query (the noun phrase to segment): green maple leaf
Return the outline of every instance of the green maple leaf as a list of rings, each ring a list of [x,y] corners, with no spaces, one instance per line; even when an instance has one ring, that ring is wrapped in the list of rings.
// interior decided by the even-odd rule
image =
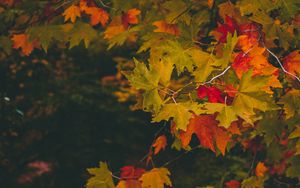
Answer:
[[[193,56],[192,56],[196,66],[197,67],[193,73],[192,73],[195,78],[195,81],[198,82],[205,82],[210,74],[211,74],[213,70],[215,70],[214,66],[213,68],[214,59],[213,55],[206,52],[202,51],[198,49],[193,49]]]
[[[110,39],[108,41],[109,44],[108,49],[110,49],[114,46],[118,45],[119,46],[123,45],[130,35],[131,35],[139,31],[140,31],[141,27],[142,26],[136,26],[132,27],[121,33],[117,35],[116,35]]]
[[[160,77],[159,73],[152,68],[151,63],[149,66],[150,68],[148,69],[146,65],[143,63],[134,58],[135,67],[132,73],[130,74],[123,73],[125,74],[125,75],[132,85],[133,86],[137,89],[147,90],[151,90],[157,88],[158,86],[159,81]]]
[[[230,34],[227,35],[227,43],[225,44],[224,45],[222,49],[222,54],[223,54],[221,58],[215,58],[213,66],[220,66],[222,70],[223,69],[227,67],[231,59],[232,53],[234,48],[237,43],[238,39],[236,31],[233,36]]]
[[[157,89],[152,89],[154,90],[145,91],[143,94],[143,109],[146,111],[153,111],[155,113],[159,111],[163,102],[159,94]]]
[[[163,105],[162,109],[160,111],[152,120],[154,122],[159,122],[163,120],[169,121],[168,120],[172,117],[174,121],[177,129],[180,129],[185,131],[189,122],[189,119],[192,117],[193,113],[191,112],[195,112],[197,114],[199,113],[200,107],[197,103],[193,102],[188,102],[184,103],[172,103]]]
[[[237,7],[239,8],[242,15],[248,15],[254,13],[259,10],[262,10],[266,12],[269,12],[274,9],[277,8],[277,5],[272,2],[272,0],[263,0],[265,1],[259,0],[241,0],[237,2]]]
[[[151,64],[149,64],[149,70],[147,67],[144,63],[138,61],[138,60],[134,59],[135,64],[135,68],[131,74],[128,74],[124,73],[127,78],[130,82],[132,86],[138,89],[144,90],[143,97],[143,109],[147,111],[152,111],[155,113],[159,110],[163,102],[158,92],[158,85],[160,78],[160,74],[153,68]]]
[[[246,73],[243,76],[241,80],[237,95],[236,96],[233,102],[233,106],[234,110],[238,115],[249,123],[253,124],[255,120],[257,120],[256,114],[254,110],[255,109],[259,110],[264,112],[268,110],[273,110],[278,109],[276,105],[272,103],[272,97],[268,94],[264,92],[261,90],[263,86],[265,86],[269,79],[269,77],[263,76],[258,76],[252,77],[252,70],[251,70]]]
[[[241,188],[264,188],[264,179],[260,177],[253,176],[251,177],[250,177],[246,179],[243,180],[241,184]]]
[[[262,134],[267,145],[269,146],[275,138],[280,137],[284,128],[283,123],[278,117],[278,112],[276,111],[274,112],[270,112],[265,114],[262,120],[259,121],[257,128],[258,133]]]
[[[219,112],[219,113],[216,118],[219,122],[219,126],[224,126],[222,127],[228,128],[231,124],[232,122],[237,120],[238,119],[237,115],[232,106],[229,106],[225,104],[219,103],[205,103],[202,107],[206,109],[202,112],[209,114],[214,114],[215,112]]]
[[[165,20],[169,23],[176,23],[180,21],[182,21],[187,24],[189,25],[190,23],[191,18],[187,11],[185,14],[182,14],[183,10],[185,10],[187,7],[186,3],[181,0],[175,0],[171,1],[168,1],[164,3],[163,3],[162,7],[169,11],[168,12],[165,16]],[[182,16],[179,16],[180,15]]]
[[[176,67],[178,75],[180,75],[183,71],[184,73],[185,68],[190,72],[192,72],[194,68],[194,62],[190,54],[191,50],[190,48],[183,48],[181,44],[177,41],[170,40],[166,40],[159,46],[154,48],[159,51],[159,53],[161,57],[168,58]]]
[[[288,119],[296,115],[300,115],[300,90],[297,90],[293,89],[288,92],[280,99],[279,104],[283,104],[284,105],[283,108],[285,112],[286,116],[286,119]]]
[[[43,25],[45,26],[40,26],[32,27],[27,30],[27,32],[30,36],[31,39],[37,39],[40,43],[42,47],[45,51],[46,53],[48,50],[48,48],[51,43],[55,41],[63,41],[65,37],[65,33],[64,33],[62,25]]]
[[[276,0],[276,1],[275,5],[279,8],[281,9],[280,14],[283,19],[286,20],[290,18],[294,18],[294,16],[298,13],[300,8],[300,4],[299,0]]]
[[[8,54],[10,54],[12,50],[12,42],[9,37],[4,36],[0,36],[0,49],[2,49]]]
[[[67,32],[68,38],[69,44],[70,42],[69,48],[73,48],[75,46],[79,45],[81,41],[83,41],[85,45],[85,46],[87,49],[91,41],[96,39],[98,35],[97,31],[93,28],[90,24],[77,21],[74,25],[70,24],[68,25],[71,25],[71,29]]]
[[[289,46],[289,44],[293,42],[294,38],[288,31],[289,24],[285,23],[286,24],[279,24],[272,18],[269,15],[262,11],[256,11],[250,18],[250,20],[254,21],[263,25],[263,30],[266,34],[266,37],[273,40],[276,39],[278,39],[281,46],[285,49],[287,50]]]
[[[227,42],[223,47],[223,57],[219,58],[213,55],[195,48],[190,50],[191,57],[192,57],[194,61],[197,68],[192,73],[195,78],[196,83],[197,82],[205,82],[209,76],[213,71],[223,69],[227,67],[230,62],[233,50],[237,42],[238,38],[236,33],[235,32],[233,36],[229,34],[227,36]]]
[[[112,173],[109,170],[106,163],[100,162],[99,167],[97,168],[89,168],[86,170],[90,173],[89,174],[93,175],[93,177],[89,178],[87,184],[86,182],[86,187],[89,188],[115,188],[112,177]]]
[[[289,161],[290,165],[287,169],[286,171],[286,175],[289,177],[296,177],[300,179],[300,156],[298,155],[293,157],[292,156],[289,160],[288,158],[288,163]]]

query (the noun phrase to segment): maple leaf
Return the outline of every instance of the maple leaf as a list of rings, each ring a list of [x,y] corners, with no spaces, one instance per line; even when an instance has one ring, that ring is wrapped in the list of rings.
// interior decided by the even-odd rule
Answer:
[[[286,115],[286,119],[288,119],[296,115],[299,115],[300,113],[299,106],[300,108],[300,90],[297,90],[293,89],[289,91],[280,99],[279,104],[283,104],[284,105],[283,109],[284,109]]]
[[[140,15],[141,11],[135,8],[131,9],[129,9],[126,13],[122,15],[122,22],[125,28],[127,28],[129,24],[138,24],[138,20],[139,21],[137,16]]]
[[[139,179],[144,172],[145,172],[145,169],[141,168],[137,168],[133,166],[125,166],[120,169],[121,172],[120,177],[122,179]]]
[[[225,90],[224,91],[227,95],[228,96],[234,98],[235,96],[238,91],[237,90],[232,84],[229,84],[225,86]]]
[[[11,39],[13,42],[13,48],[17,49],[20,48],[22,49],[22,53],[27,56],[29,56],[33,50],[35,48],[39,47],[39,44],[37,40],[29,41],[29,35],[27,34],[14,34]]]
[[[67,32],[66,32],[68,36],[68,41],[70,42],[69,47],[69,48],[73,48],[74,46],[79,45],[81,41],[83,41],[85,45],[85,46],[87,49],[89,45],[92,40],[97,39],[95,38],[99,35],[98,34],[95,29],[88,24],[86,23],[81,22],[77,22],[73,25],[74,24],[66,25],[65,27]]]
[[[261,32],[261,28],[258,25],[258,24],[251,22],[252,23],[247,23],[239,25],[238,28],[239,39],[238,43],[241,47],[244,52],[246,52],[250,51],[252,47],[258,45],[259,40],[264,41],[264,34],[265,33]]]
[[[250,62],[253,58],[248,56],[248,55],[243,53],[239,53],[235,58],[233,64],[232,62],[232,67],[235,71],[235,72],[239,79],[240,78],[241,78],[244,73],[248,71],[251,67]]]
[[[214,63],[214,57],[213,55],[208,53],[201,50],[195,49],[193,52],[193,57],[192,55],[193,61],[194,61],[197,68],[192,73],[195,78],[195,81],[198,82],[202,82],[206,81],[208,77],[212,72],[212,71],[216,69],[213,67]]]
[[[33,38],[39,41],[40,41],[41,46],[45,51],[46,53],[48,50],[48,48],[52,41],[64,41],[65,35],[62,25],[46,25],[44,26],[40,26],[32,27],[27,30],[27,32],[31,38]]]
[[[168,169],[166,168],[153,168],[151,171],[144,173],[140,179],[141,182],[142,180],[142,188],[164,188],[164,184],[165,185],[172,187],[172,183],[169,177],[170,173]]]
[[[225,183],[226,187],[227,188],[240,188],[241,187],[241,183],[239,181],[235,180],[231,180]]]
[[[255,173],[257,177],[263,177],[267,171],[268,169],[263,162],[258,162],[257,167],[256,165]]]
[[[284,68],[289,72],[295,75],[300,75],[300,50],[295,50],[297,51],[294,51],[287,55],[283,60],[284,64]],[[295,79],[296,78],[289,76],[293,79]]]
[[[244,188],[264,188],[264,180],[265,179],[254,176],[252,176],[248,178],[243,180],[241,184],[241,187]]]
[[[219,121],[219,126],[224,126],[222,127],[228,128],[231,124],[233,122],[238,119],[237,114],[234,109],[233,106],[229,106],[225,104],[217,103],[206,103],[203,105],[203,109],[204,109],[202,113],[211,114],[215,114],[213,113],[218,112],[218,113],[215,119]]]
[[[231,61],[232,53],[238,40],[237,34],[235,31],[233,35],[229,34],[227,34],[227,38],[226,40],[227,42],[223,44],[222,49],[222,56],[221,58],[215,57],[214,60],[213,65],[215,66],[219,66],[223,69],[227,67],[230,61]]]
[[[143,63],[138,61],[139,60],[134,59],[135,64],[135,68],[131,74],[128,74],[124,73],[124,74],[129,81],[130,81],[131,85],[137,89],[140,89],[145,91],[143,95],[143,108],[146,110],[153,110],[156,114],[160,108],[162,104],[162,100],[160,96],[159,97],[158,89],[157,89],[160,78],[160,74],[151,66],[151,63],[148,70],[147,66]]]
[[[178,76],[179,75],[185,71],[186,68],[189,72],[193,72],[195,61],[194,63],[194,58],[196,49],[192,47],[190,48],[186,48],[182,46],[182,44],[177,41],[173,40],[166,40],[161,44],[156,47],[154,47],[150,50],[156,50],[159,52],[155,55],[162,57],[166,59],[175,65],[177,72]]]
[[[300,172],[299,174],[300,170],[299,172],[300,168],[300,156],[299,155],[291,157],[288,161],[289,162],[289,166],[286,171],[286,175],[289,177],[295,177],[300,178]]]
[[[100,23],[103,27],[106,25],[109,19],[109,15],[106,11],[101,8],[95,7],[89,7],[85,9],[85,13],[89,15],[90,15],[90,23],[93,27],[94,26]]]
[[[211,9],[212,8],[214,4],[214,0],[208,0],[207,3],[209,8]]]
[[[208,101],[214,103],[224,103],[224,98],[222,96],[222,92],[217,88],[213,86],[199,86],[197,90],[197,94],[199,99],[204,99],[202,98],[208,97]]]
[[[264,140],[266,143],[268,147],[274,140],[275,139],[280,137],[282,132],[284,131],[284,127],[281,125],[285,124],[281,120],[277,118],[278,114],[278,112],[276,111],[271,111],[273,112],[269,112],[264,115],[263,119],[258,122],[257,129],[258,133],[259,133],[264,136]]]
[[[235,112],[248,123],[253,124],[253,121],[255,121],[255,114],[254,109],[257,109],[262,111],[273,110],[277,109],[277,106],[271,102],[271,98],[270,95],[266,94],[265,92],[261,91],[261,88],[265,86],[268,81],[269,77],[263,76],[258,76],[252,77],[253,72],[254,71],[250,70],[242,76],[242,77],[239,88],[238,87],[238,92],[233,102],[233,107]]]
[[[111,173],[108,168],[106,163],[100,162],[98,168],[89,168],[86,170],[90,173],[89,174],[93,175],[93,177],[89,178],[87,184],[86,182],[86,187],[89,188],[96,188],[94,187],[101,188],[115,188],[115,186],[113,182]]]
[[[158,137],[152,145],[152,147],[156,148],[154,150],[154,155],[158,154],[163,148],[164,150],[167,145],[167,139],[165,135],[162,135]]]
[[[300,136],[300,126],[297,126],[295,130],[290,134],[288,138],[290,139],[299,138]]]
[[[171,103],[163,105],[162,109],[159,112],[152,120],[154,122],[159,122],[163,120],[169,121],[168,120],[172,117],[174,121],[177,129],[186,130],[190,118],[192,117],[193,113],[193,112],[197,114],[197,113],[200,109],[199,105],[197,103],[193,102],[188,102],[184,103]]]
[[[126,30],[126,29],[122,23],[121,17],[119,16],[115,16],[104,32],[104,39],[108,39],[108,40],[112,38],[117,35],[118,35]]]
[[[64,20],[65,22],[69,20],[71,20],[72,23],[75,23],[77,17],[81,17],[80,7],[79,9],[79,7],[75,5],[72,5],[66,9],[63,13],[62,15],[65,17]]]
[[[202,146],[209,149],[214,152],[216,152],[214,144],[215,142],[217,147],[221,152],[224,156],[227,145],[230,140],[230,138],[226,131],[219,127],[217,127],[218,123],[213,115],[200,115],[198,116],[193,116],[193,118],[191,118],[186,131],[181,131],[179,135],[179,137],[182,142],[183,147],[186,147],[189,143],[193,134],[197,134],[196,135],[199,141]]]
[[[168,86],[170,82],[171,77],[173,70],[173,64],[170,59],[171,58],[160,58],[162,59],[155,61],[157,60],[150,62],[153,67],[153,69],[159,73],[160,75],[160,79],[159,83],[160,83],[164,86]]]
[[[120,169],[121,170],[121,174],[120,175],[121,181],[118,183],[117,188],[141,188],[141,181],[139,181],[139,179],[145,171],[144,169],[140,168],[136,168],[133,166],[125,166]]]
[[[142,188],[142,186],[141,181],[137,180],[128,180],[124,181],[126,180],[122,180],[117,184],[116,188]]]
[[[160,20],[161,21],[157,21],[153,22],[153,25],[157,27],[154,31],[155,32],[159,32],[171,34],[177,36],[181,35],[180,34],[180,31],[176,24],[167,23],[166,21]]]
[[[237,29],[238,28],[236,22],[231,17],[227,16],[225,18],[225,23],[221,25],[219,25],[219,27],[215,30],[220,33],[221,33],[221,37],[216,39],[222,43],[226,43],[227,41],[227,37],[228,33],[232,34],[233,35]]]

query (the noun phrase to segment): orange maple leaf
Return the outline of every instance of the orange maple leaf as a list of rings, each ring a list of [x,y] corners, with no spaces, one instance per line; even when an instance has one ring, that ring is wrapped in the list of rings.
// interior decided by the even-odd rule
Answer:
[[[38,41],[35,40],[31,42],[30,40],[29,42],[29,36],[26,34],[16,34],[12,36],[13,46],[13,48],[17,49],[20,48],[22,49],[22,53],[27,56],[31,54],[31,53],[35,47],[38,48],[39,46],[39,45]]]
[[[77,17],[81,17],[80,7],[79,7],[75,5],[72,5],[66,9],[63,13],[62,15],[66,18],[64,19],[65,23],[66,21],[71,20],[72,23],[75,23]]]
[[[104,10],[100,8],[94,7],[87,7],[89,8],[85,8],[85,13],[89,15],[90,15],[90,22],[92,26],[94,26],[100,23],[101,23],[102,26],[105,26],[107,23],[109,19],[109,14]]]
[[[300,75],[300,50],[295,50],[297,51],[294,51],[289,54],[285,57],[283,61],[284,63],[284,68],[289,72],[295,75]],[[290,77],[294,79],[296,78],[292,77]]]
[[[123,14],[122,18],[122,22],[125,28],[127,28],[129,24],[137,24],[138,22],[138,17],[137,17],[141,12],[141,11],[135,8],[129,10],[124,14]]]
[[[115,16],[117,17],[114,17],[109,25],[104,32],[104,38],[106,39],[110,39],[119,34],[125,31],[126,29],[122,23],[121,17],[119,16]]]
[[[268,169],[263,162],[259,162],[256,167],[255,172],[255,173],[257,177],[263,177],[267,171]]]
[[[167,139],[165,135],[162,135],[158,137],[152,145],[152,147],[156,148],[154,150],[154,155],[158,154],[163,148],[164,150],[167,145]]]
[[[182,131],[179,133],[179,137],[182,142],[182,144],[184,147],[188,145],[191,140],[192,135],[195,134],[203,147],[207,148],[214,152],[216,152],[216,150],[214,144],[215,143],[217,147],[224,156],[227,145],[230,140],[230,137],[227,132],[220,127],[216,126],[218,125],[218,121],[216,121],[214,116],[212,115],[198,115],[200,116],[195,116],[191,118],[186,131]]]
[[[159,32],[166,33],[178,36],[180,35],[180,31],[176,24],[172,24],[165,22],[167,21],[159,20],[161,21],[157,21],[153,22],[153,25],[157,27],[154,31],[155,32]]]

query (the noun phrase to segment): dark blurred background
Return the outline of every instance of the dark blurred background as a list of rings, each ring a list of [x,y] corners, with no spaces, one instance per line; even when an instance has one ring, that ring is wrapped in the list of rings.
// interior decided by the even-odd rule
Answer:
[[[147,152],[155,134],[160,128],[160,124],[151,124],[151,115],[141,111],[130,111],[131,102],[120,103],[112,93],[119,89],[108,84],[103,85],[101,79],[117,73],[115,57],[130,58],[130,53],[123,50],[104,53],[100,50],[87,50],[79,46],[71,50],[59,51],[51,51],[47,54],[37,51],[29,57],[21,57],[14,52],[4,61],[0,63],[0,109],[0,187],[9,188],[19,187],[24,188],[69,188],[83,187],[89,176],[85,168],[96,167],[101,160],[107,162],[111,170],[118,175],[120,168],[126,165],[135,165],[145,168],[145,163],[138,162]],[[196,150],[187,154],[180,155],[185,151],[177,151],[169,146],[173,143],[169,143],[168,148],[154,158],[155,165],[159,166],[182,155],[168,166],[172,174],[171,177],[176,188],[185,187],[197,187],[213,185],[221,187],[225,180],[231,179],[235,176],[227,173],[230,169],[244,174],[245,170],[246,158],[250,156],[242,152],[238,148],[234,149],[231,154],[224,157],[216,157],[214,153],[206,150]],[[243,155],[244,159],[238,157]],[[163,130],[167,134],[168,130]]]

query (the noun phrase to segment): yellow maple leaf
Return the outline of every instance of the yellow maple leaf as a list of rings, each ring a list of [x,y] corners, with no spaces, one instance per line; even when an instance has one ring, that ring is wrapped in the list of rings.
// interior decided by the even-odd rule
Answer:
[[[142,180],[142,188],[164,188],[164,184],[165,185],[172,187],[172,183],[169,177],[170,173],[168,169],[166,168],[153,168],[151,171],[144,173],[140,179],[141,182]]]
[[[62,16],[63,15],[65,17],[64,21],[67,22],[65,21],[71,20],[72,23],[75,23],[77,17],[81,17],[80,7],[76,6],[77,5],[73,5],[69,7],[63,12]]]

